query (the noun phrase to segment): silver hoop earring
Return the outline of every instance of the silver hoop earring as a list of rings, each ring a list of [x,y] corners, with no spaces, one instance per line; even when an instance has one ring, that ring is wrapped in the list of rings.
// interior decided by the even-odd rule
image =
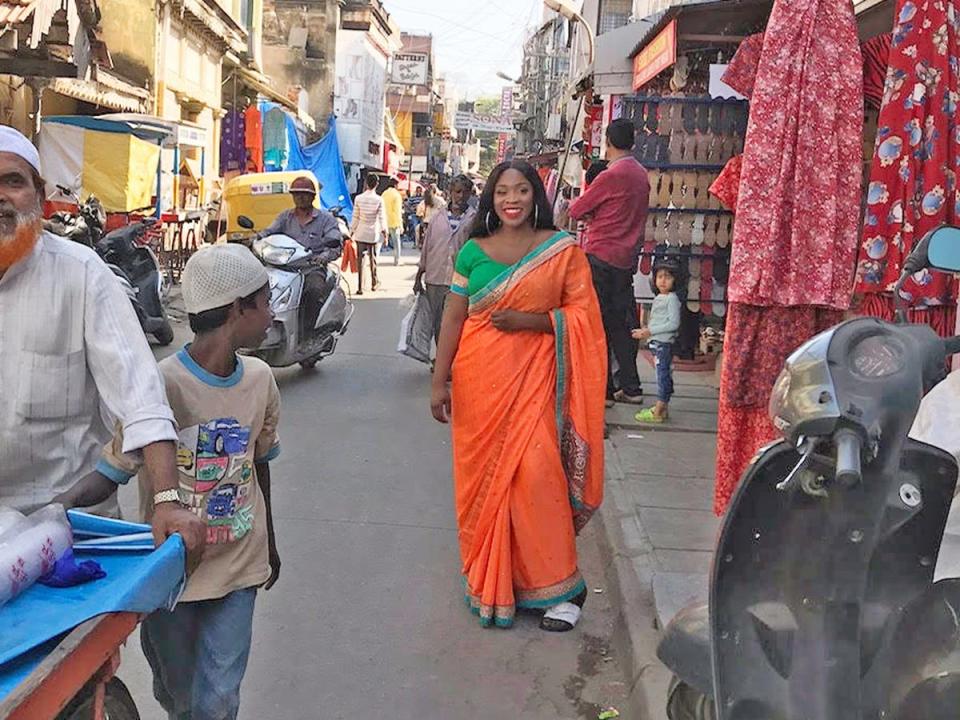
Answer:
[[[493,231],[491,228],[490,220],[491,212],[487,211],[485,218],[485,224],[488,235],[492,235]]]
[[[535,213],[533,229],[538,229],[539,225],[539,206],[535,204]]]

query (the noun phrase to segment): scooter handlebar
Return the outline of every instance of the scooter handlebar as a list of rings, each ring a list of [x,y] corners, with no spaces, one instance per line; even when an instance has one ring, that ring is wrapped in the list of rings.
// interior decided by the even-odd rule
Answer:
[[[860,436],[853,430],[844,428],[836,432],[834,439],[837,454],[836,475],[837,481],[845,485],[852,486],[858,484],[862,479],[861,456],[862,445]]]

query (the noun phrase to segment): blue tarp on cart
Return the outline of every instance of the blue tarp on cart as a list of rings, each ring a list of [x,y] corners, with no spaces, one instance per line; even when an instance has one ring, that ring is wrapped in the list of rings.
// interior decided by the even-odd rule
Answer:
[[[110,612],[148,613],[160,608],[172,608],[181,593],[185,580],[185,549],[179,536],[173,536],[156,551],[147,544],[134,544],[124,549],[97,550],[94,555],[76,550],[77,559],[95,559],[107,573],[105,578],[71,588],[51,588],[36,584],[0,609],[0,700],[10,693],[43,659],[67,633],[93,617]],[[72,511],[69,515],[76,538],[122,536],[150,531],[149,526],[102,518]]]

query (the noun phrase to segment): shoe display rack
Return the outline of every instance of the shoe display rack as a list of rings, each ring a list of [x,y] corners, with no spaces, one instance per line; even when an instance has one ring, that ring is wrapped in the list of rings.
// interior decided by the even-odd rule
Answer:
[[[710,326],[720,329],[727,310],[726,288],[729,277],[730,252],[733,238],[734,216],[708,190],[729,160],[742,152],[749,110],[747,101],[717,100],[707,97],[641,95],[624,99],[623,116],[632,120],[636,128],[635,156],[647,169],[650,182],[650,206],[640,264],[640,272],[648,276],[656,258],[670,253],[679,259],[683,273],[678,293],[686,306],[680,340],[680,355],[691,357],[698,349],[701,329]]]

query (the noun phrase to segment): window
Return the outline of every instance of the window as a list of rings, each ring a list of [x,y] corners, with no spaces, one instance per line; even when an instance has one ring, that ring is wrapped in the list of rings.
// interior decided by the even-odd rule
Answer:
[[[632,12],[633,0],[601,0],[599,10],[598,36],[624,26],[628,23]]]

